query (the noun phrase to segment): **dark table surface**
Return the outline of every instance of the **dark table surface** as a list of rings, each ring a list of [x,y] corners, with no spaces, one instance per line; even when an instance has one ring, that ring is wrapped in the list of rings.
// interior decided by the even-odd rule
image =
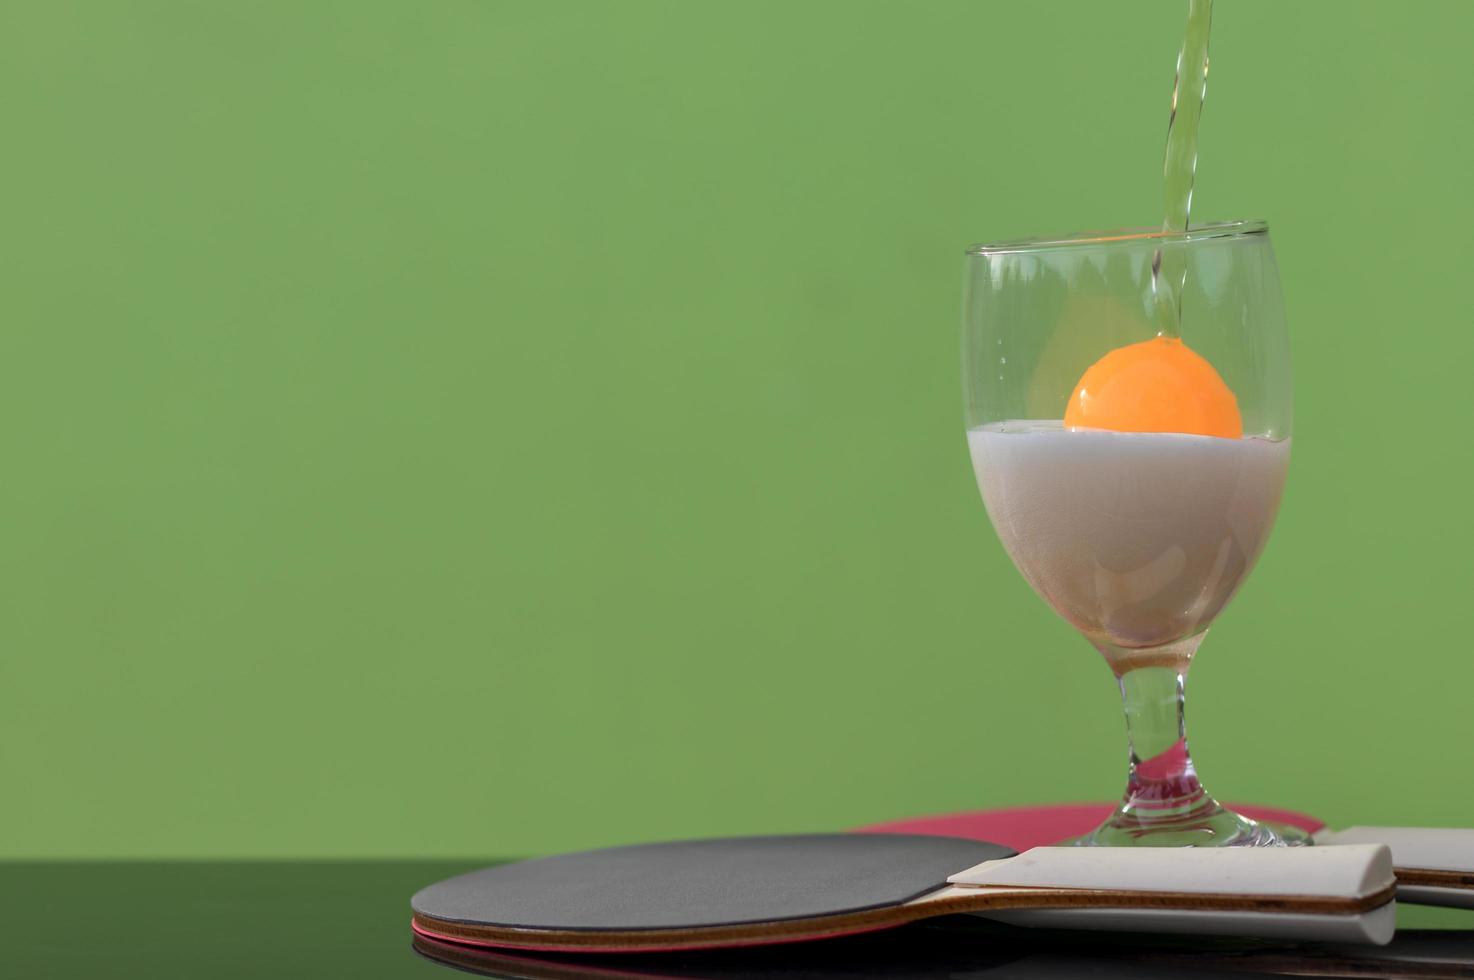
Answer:
[[[0,978],[171,977],[227,978],[246,977],[448,978],[465,975],[426,956],[454,960],[458,969],[504,977],[780,977],[792,980],[807,977],[1173,977],[1284,974],[1335,976],[1474,977],[1474,911],[1401,907],[1399,938],[1388,948],[1277,945],[1233,940],[1168,939],[1014,930],[975,918],[951,917],[887,932],[817,943],[718,953],[549,958],[492,955],[450,946],[414,948],[409,925],[408,897],[432,881],[494,862],[464,861],[69,863],[0,863]]]

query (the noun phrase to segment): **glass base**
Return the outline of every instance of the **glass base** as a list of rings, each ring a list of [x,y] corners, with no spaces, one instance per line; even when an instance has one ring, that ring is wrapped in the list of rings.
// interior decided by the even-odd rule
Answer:
[[[1121,692],[1130,748],[1127,786],[1121,804],[1100,827],[1073,842],[1076,846],[1161,847],[1303,846],[1312,843],[1309,835],[1295,828],[1260,822],[1226,809],[1204,791],[1189,751],[1184,716],[1185,672],[1202,637],[1201,633],[1177,643],[1149,650],[1126,651],[1100,646],[1116,673]]]
[[[1205,799],[1183,812],[1147,811],[1123,803],[1101,826],[1070,843],[1075,846],[1180,847],[1226,847],[1237,846],[1258,847],[1307,846],[1313,843],[1310,835],[1299,828],[1257,821],[1228,810],[1212,799]]]

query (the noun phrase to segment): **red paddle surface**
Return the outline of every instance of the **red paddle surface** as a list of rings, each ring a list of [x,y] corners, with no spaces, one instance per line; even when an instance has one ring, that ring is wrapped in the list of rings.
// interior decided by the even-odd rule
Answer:
[[[857,828],[858,832],[919,834],[960,837],[989,841],[1022,851],[1032,847],[1056,844],[1089,832],[1105,820],[1116,804],[1057,804],[1051,805],[984,810],[898,820]],[[1323,822],[1303,813],[1264,806],[1229,804],[1229,808],[1256,820],[1290,825],[1312,833],[1325,827]]]

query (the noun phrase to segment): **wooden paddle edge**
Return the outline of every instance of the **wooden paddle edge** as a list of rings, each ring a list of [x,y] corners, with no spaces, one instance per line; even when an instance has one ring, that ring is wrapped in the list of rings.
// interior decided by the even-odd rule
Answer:
[[[1442,869],[1394,868],[1397,882],[1403,885],[1474,889],[1474,873]]]
[[[604,952],[671,951],[823,939],[888,928],[940,915],[1024,909],[1154,909],[1189,912],[1226,912],[1352,916],[1372,911],[1394,900],[1396,885],[1391,884],[1366,896],[1344,899],[1310,895],[1238,895],[1051,888],[982,888],[971,894],[932,899],[925,897],[904,904],[808,918],[699,927],[635,930],[594,930],[540,929],[460,922],[416,913],[411,920],[415,930],[429,937],[465,943],[531,951]]]
[[[535,977],[541,980],[588,980],[592,977],[629,978],[636,975],[620,969],[594,967],[582,962],[560,963],[556,961],[534,959],[517,955],[520,951],[507,951],[442,941],[417,932],[412,938],[412,948],[420,956],[433,962],[481,975],[490,975],[488,969],[517,970],[517,977]]]

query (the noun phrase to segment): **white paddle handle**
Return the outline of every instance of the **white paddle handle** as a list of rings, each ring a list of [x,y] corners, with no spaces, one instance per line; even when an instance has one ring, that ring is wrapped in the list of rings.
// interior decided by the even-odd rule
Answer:
[[[1469,873],[1474,874],[1474,829],[1367,827],[1359,826],[1336,832],[1323,831],[1314,837],[1318,844],[1355,844],[1378,843],[1385,844],[1391,849],[1393,863],[1396,867]]]
[[[1248,901],[1243,910],[1086,908],[1026,909],[982,913],[988,917],[1022,926],[1227,935],[1383,944],[1391,940],[1395,925],[1395,902],[1389,901],[1365,912],[1341,914],[1253,909],[1253,900],[1292,896],[1344,901],[1366,898],[1388,890],[1394,882],[1391,854],[1382,844],[1358,844],[1337,847],[1184,849],[1035,847],[1014,858],[985,862],[948,878],[954,888],[1049,888],[1245,897]]]
[[[1318,896],[1337,899],[1361,898],[1383,890],[1394,883],[1392,857],[1387,847],[1379,843],[1328,847],[1280,848],[1168,848],[1038,847],[1008,859],[985,862],[948,878],[955,885],[1069,888],[1253,896]]]
[[[1323,831],[1315,836],[1317,844],[1385,843],[1391,849],[1394,866],[1401,871],[1442,871],[1474,879],[1474,829],[1429,828],[1353,827],[1339,832]],[[1474,909],[1474,883],[1453,883],[1448,885],[1400,883],[1397,892],[1399,899],[1413,903]]]
[[[1340,915],[1187,910],[1086,908],[1074,909],[1024,909],[977,913],[982,917],[1021,927],[1035,928],[1199,935],[1240,936],[1264,939],[1385,945],[1393,938],[1396,926],[1395,901],[1364,913]]]

